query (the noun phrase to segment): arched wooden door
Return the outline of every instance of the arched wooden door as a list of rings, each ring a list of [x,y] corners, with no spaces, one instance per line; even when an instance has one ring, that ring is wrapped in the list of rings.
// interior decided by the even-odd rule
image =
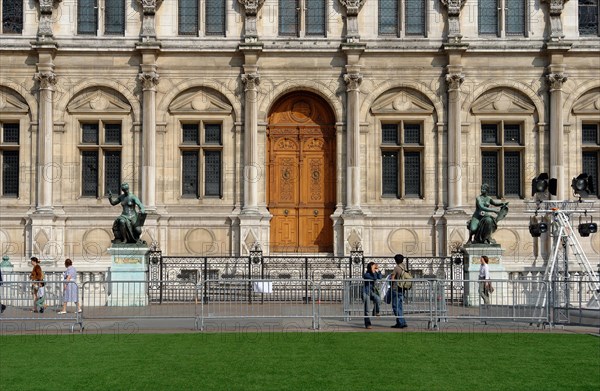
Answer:
[[[321,98],[311,93],[303,92],[295,92],[280,99],[274,106],[269,116],[268,133],[268,208],[273,217],[271,221],[271,252],[333,252],[333,227],[331,217],[335,207],[335,137],[334,116],[328,104]]]

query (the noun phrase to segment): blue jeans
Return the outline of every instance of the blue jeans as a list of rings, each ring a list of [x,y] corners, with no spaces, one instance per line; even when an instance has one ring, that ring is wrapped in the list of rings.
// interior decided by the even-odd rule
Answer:
[[[379,295],[373,291],[369,294],[363,291],[362,297],[364,304],[364,316],[365,316],[364,320],[365,326],[370,326],[371,322],[369,316],[369,301],[372,300],[374,304],[373,315],[379,314],[380,310],[381,299]]]
[[[392,293],[392,307],[394,315],[397,317],[396,322],[397,325],[406,325],[406,321],[403,316],[403,294],[397,290],[392,288],[391,295]]]

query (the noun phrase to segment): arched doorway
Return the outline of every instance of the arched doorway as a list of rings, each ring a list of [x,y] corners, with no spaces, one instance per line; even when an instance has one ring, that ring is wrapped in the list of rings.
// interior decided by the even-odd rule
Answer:
[[[283,97],[275,104],[269,115],[269,122],[267,130],[268,194],[268,208],[273,217],[271,221],[270,241],[272,252],[333,252],[333,225],[330,217],[335,208],[335,119],[330,107],[323,99],[309,92],[294,92]]]

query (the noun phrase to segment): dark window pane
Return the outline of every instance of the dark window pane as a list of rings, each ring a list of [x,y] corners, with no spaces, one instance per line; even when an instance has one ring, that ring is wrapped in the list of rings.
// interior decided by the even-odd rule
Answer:
[[[521,157],[520,152],[504,152],[504,196],[521,196]]]
[[[121,181],[121,155],[120,151],[107,151],[105,154],[105,194],[108,194],[109,189],[113,194],[119,194],[119,192]]]
[[[98,165],[99,167],[98,152],[96,151],[82,151],[82,196],[92,196],[96,197],[98,189]]]
[[[298,11],[299,7],[298,0],[279,0],[279,35],[287,35],[296,36],[298,32]]]
[[[185,195],[197,197],[198,195],[198,151],[183,151],[182,154],[182,194]]]
[[[2,169],[3,185],[2,194],[5,196],[18,196],[19,178],[19,151],[4,151],[3,154]]]
[[[191,144],[198,145],[199,143],[199,128],[197,124],[182,124],[183,138],[183,143],[186,144]]]
[[[212,144],[221,144],[221,125],[219,124],[205,124],[205,143]]]
[[[214,35],[225,36],[225,4],[224,0],[206,0],[206,22],[205,31],[206,35]]]
[[[599,185],[598,181],[599,177],[599,170],[598,166],[599,152],[584,152],[582,158],[582,164],[583,172],[587,174],[592,176],[593,180],[594,192],[592,193],[598,195],[599,193],[598,189]]]
[[[505,124],[504,129],[504,143],[511,144],[521,144],[521,126],[517,124]]]
[[[585,144],[598,144],[600,143],[598,139],[598,125],[596,124],[583,124],[582,127],[582,142]]]
[[[398,0],[379,0],[378,7],[378,29],[379,35],[392,35],[397,36],[398,32]]]
[[[124,0],[105,0],[105,34],[110,35],[123,35],[125,30],[125,5]]]
[[[427,3],[423,0],[405,0],[405,26],[407,35],[414,35],[425,36],[425,3]]]
[[[482,184],[486,183],[490,186],[489,195],[493,196],[497,195],[498,169],[498,158],[496,152],[482,152]]]
[[[516,35],[525,36],[525,0],[506,0],[506,34],[511,35]]]
[[[220,196],[221,190],[221,151],[205,151],[205,196]]]
[[[394,124],[382,124],[382,143],[386,144],[390,144],[399,145],[398,130],[398,125]]]
[[[3,125],[3,142],[8,143],[19,143],[19,124],[17,123],[6,123],[4,124]]]
[[[479,0],[478,11],[478,24],[479,34],[489,34],[498,35],[498,0]]]
[[[421,144],[421,128],[420,124],[404,124],[404,144]]]
[[[99,144],[99,128],[97,123],[92,123],[90,124],[82,124],[82,143],[87,144]]]
[[[326,2],[323,0],[306,0],[306,7],[307,7],[305,16],[306,20],[306,35],[316,35],[325,36],[325,28]]]
[[[579,27],[579,34],[583,36],[596,36],[599,34],[598,23],[598,0],[579,0],[578,16],[579,22],[578,29]]]
[[[23,4],[24,0],[3,0],[2,5],[2,33],[7,34],[21,34],[23,27]]]
[[[404,192],[406,196],[421,196],[421,161],[419,152],[405,152],[404,157],[404,175],[405,181],[404,188]]]
[[[493,144],[497,145],[498,143],[498,126],[495,124],[482,124],[481,129],[482,127],[482,143],[485,144]]]
[[[179,0],[178,15],[178,31],[179,35],[196,35],[198,32],[198,0]]]
[[[105,124],[105,143],[110,144],[121,144],[121,124]]]
[[[78,34],[97,34],[97,0],[78,0],[77,21],[78,30]]]
[[[384,196],[387,195],[398,196],[398,153],[394,152],[384,151],[382,154],[382,192]]]

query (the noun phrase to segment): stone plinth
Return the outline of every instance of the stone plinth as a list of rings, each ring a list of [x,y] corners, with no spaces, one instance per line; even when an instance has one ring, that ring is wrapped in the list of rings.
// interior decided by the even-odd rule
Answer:
[[[464,294],[465,306],[479,306],[481,300],[478,293],[479,283],[480,257],[486,255],[489,259],[488,267],[489,265],[490,278],[493,280],[508,280],[508,275],[501,261],[504,250],[499,245],[481,244],[468,244],[463,247],[465,256],[464,268],[465,274],[465,280],[469,280],[465,284]],[[507,302],[497,296],[503,294],[499,288],[490,297],[492,306],[496,302]],[[495,287],[499,284],[491,283]]]
[[[140,246],[133,244],[123,244],[121,245],[115,245],[107,250],[111,256],[112,262],[109,273],[108,302],[108,306],[146,306],[148,303],[146,278],[148,266],[148,256],[149,248],[145,246]]]

